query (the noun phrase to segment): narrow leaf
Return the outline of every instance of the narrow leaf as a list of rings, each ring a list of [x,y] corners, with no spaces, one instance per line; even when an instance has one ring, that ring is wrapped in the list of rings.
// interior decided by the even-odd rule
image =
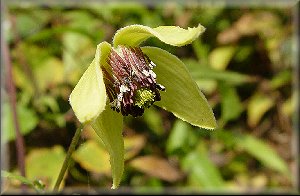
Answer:
[[[111,110],[109,106],[106,106],[105,110],[104,110],[92,124],[93,129],[94,129],[104,144],[110,155],[110,160],[112,172],[113,183],[112,190],[118,187],[120,183],[124,168],[124,143],[122,134],[123,122],[123,116],[115,111]]]
[[[103,42],[98,45],[96,53],[95,58],[91,64],[85,72],[72,92],[69,100],[73,110],[75,114],[81,123],[84,123],[92,121],[97,118],[98,115],[104,110],[106,103],[106,94],[105,85],[103,79],[103,75],[101,70],[100,65],[104,63],[107,56],[110,51],[111,47],[107,42]]]
[[[206,147],[205,148],[204,143],[201,143],[198,147],[198,148],[186,155],[182,162],[182,166],[185,172],[189,173],[189,180],[192,185],[199,186],[199,185],[206,189],[211,189],[215,190],[223,187],[223,183],[224,183],[221,175],[218,169],[210,159],[209,159]]]
[[[268,145],[264,142],[252,136],[248,135],[247,135],[240,138],[239,139],[237,144],[245,150],[250,154],[256,158],[265,165],[265,166],[275,170],[284,174],[289,174],[288,166],[287,165],[281,157]]]
[[[181,119],[188,122],[193,125],[200,127],[209,129],[213,129],[216,127],[216,123],[215,118],[213,112],[206,99],[198,87],[196,83],[190,75],[184,64],[175,56],[171,54],[164,50],[158,48],[152,47],[145,47],[141,50],[157,65],[154,70],[157,75],[158,83],[164,85],[166,89],[165,92],[161,92],[161,100],[155,104],[171,112],[176,116]]]
[[[122,28],[118,30],[114,37],[113,42],[115,47],[119,45],[136,46],[147,39],[151,37],[155,37],[167,44],[175,46],[181,46],[189,44],[194,40],[202,33],[206,30],[200,23],[198,26],[199,27],[184,29],[177,26],[160,26],[155,28],[151,28],[147,26],[139,25],[132,25]]]

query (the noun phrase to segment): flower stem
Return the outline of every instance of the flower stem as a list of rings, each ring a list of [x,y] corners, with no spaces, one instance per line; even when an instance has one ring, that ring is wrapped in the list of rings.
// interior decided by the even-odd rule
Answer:
[[[65,159],[61,169],[58,177],[54,187],[53,191],[58,191],[59,187],[67,169],[70,163],[72,153],[73,153],[78,142],[80,138],[81,130],[82,132],[83,125],[79,125],[81,126],[77,128],[74,136],[73,137],[70,145]]]

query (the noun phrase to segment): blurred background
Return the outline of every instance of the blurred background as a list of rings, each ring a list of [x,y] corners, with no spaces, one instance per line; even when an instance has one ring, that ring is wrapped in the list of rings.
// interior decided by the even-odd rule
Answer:
[[[36,192],[51,191],[59,172],[74,133],[79,124],[68,102],[69,95],[83,73],[94,57],[96,45],[103,41],[111,41],[116,30],[129,24],[139,24],[155,27],[162,25],[177,25],[184,28],[197,26],[200,22],[206,29],[205,33],[191,44],[180,48],[166,45],[154,38],[142,43],[162,48],[179,57],[185,64],[212,107],[219,127],[213,131],[197,128],[176,118],[173,114],[154,106],[147,110],[143,116],[138,118],[126,117],[124,129],[125,151],[125,170],[119,191],[130,191],[136,193],[200,193],[215,192],[262,193],[279,192],[298,193],[299,158],[298,143],[298,128],[294,123],[298,115],[297,96],[298,84],[295,52],[296,48],[294,14],[297,6],[287,5],[252,6],[242,5],[238,6],[190,3],[175,3],[169,2],[156,4],[119,2],[105,3],[94,1],[84,4],[61,3],[57,4],[37,4],[21,2],[2,6],[2,35],[5,41],[1,43],[2,52],[1,83],[1,194],[22,191],[21,183],[27,183],[29,191]],[[96,193],[110,190],[112,181],[108,154],[91,127],[85,127],[66,176],[63,182],[65,193]],[[15,132],[16,124],[24,141],[24,147],[16,147],[17,138]],[[25,154],[24,160],[18,160],[18,153],[23,150]],[[25,178],[20,177],[20,163],[26,174]]]

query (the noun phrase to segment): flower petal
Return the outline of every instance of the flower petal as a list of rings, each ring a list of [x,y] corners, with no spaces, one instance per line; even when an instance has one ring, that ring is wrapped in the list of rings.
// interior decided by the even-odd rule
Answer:
[[[119,45],[134,46],[138,46],[142,42],[151,37],[156,37],[163,42],[170,45],[177,46],[182,46],[190,43],[196,39],[199,35],[205,31],[205,28],[200,24],[197,26],[199,27],[184,29],[177,26],[160,26],[156,28],[151,28],[147,26],[139,25],[132,25],[119,29],[116,33],[113,40],[114,47]]]
[[[154,69],[154,71],[157,75],[157,81],[165,87],[165,92],[161,92],[161,101],[155,102],[155,104],[171,112],[176,116],[181,119],[188,122],[193,125],[204,128],[208,129],[212,129],[216,128],[216,121],[213,112],[206,99],[200,90],[195,82],[190,75],[183,62],[182,62],[175,56],[162,49],[154,47],[143,47],[142,50],[157,66]]]
[[[92,124],[93,129],[94,129],[103,142],[110,155],[110,160],[112,172],[113,183],[112,190],[118,187],[120,183],[124,168],[124,143],[122,134],[123,122],[123,116],[120,114],[114,111],[107,105],[105,109]]]
[[[100,66],[101,63],[105,63],[105,59],[108,55],[110,51],[111,47],[107,42],[101,42],[97,47],[95,58],[83,75],[73,90],[70,96],[69,101],[76,116],[81,123],[86,123],[92,121],[104,110],[106,103],[106,93],[105,86],[103,80],[103,75]]]

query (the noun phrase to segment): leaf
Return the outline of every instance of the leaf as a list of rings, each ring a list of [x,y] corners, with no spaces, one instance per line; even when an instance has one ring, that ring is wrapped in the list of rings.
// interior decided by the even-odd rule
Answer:
[[[223,180],[219,171],[212,161],[209,159],[207,151],[204,145],[204,143],[202,143],[198,148],[186,155],[181,164],[184,170],[184,171],[188,173],[188,177],[193,186],[199,186],[199,185],[206,189],[210,189],[215,190],[219,188],[223,187]]]
[[[38,180],[32,181],[22,176],[12,173],[2,170],[1,171],[1,178],[15,179],[16,180],[20,181],[20,182],[29,186],[39,193],[42,193],[44,188],[45,188],[45,186],[42,182]],[[3,192],[2,193],[3,195]]]
[[[73,157],[81,166],[82,167],[91,172],[109,174],[110,172],[109,155],[96,141],[92,140],[89,140],[83,144],[73,153]]]
[[[164,131],[163,128],[163,118],[162,120],[160,113],[154,108],[152,107],[146,110],[145,111],[143,115],[144,120],[148,127],[156,133],[156,134],[161,135],[162,135]]]
[[[199,35],[205,31],[205,28],[199,24],[198,27],[185,29],[181,28],[177,26],[160,26],[155,28],[151,28],[146,26],[140,25],[133,25],[127,26],[118,30],[115,35],[113,39],[113,43],[114,47],[119,46],[117,45],[136,46],[142,42],[151,37],[156,37],[161,41],[167,44],[175,46],[181,46],[189,44],[194,40],[199,37]]]
[[[33,71],[35,76],[36,81],[38,81],[37,83],[38,87],[41,91],[45,91],[49,88],[56,86],[63,81],[63,65],[61,61],[57,58],[51,57],[41,63],[40,64],[38,67],[37,65]]]
[[[64,48],[63,53],[64,73],[64,77],[66,81],[70,82],[71,84],[76,83],[82,72],[83,66],[81,65],[85,64],[89,64],[86,62],[90,62],[90,61],[94,54],[94,47],[92,41],[87,36],[80,33],[72,32],[67,32],[63,34],[63,44]]]
[[[263,116],[275,103],[274,97],[264,95],[260,93],[257,93],[251,97],[248,105],[247,112],[248,117],[247,121],[249,125],[249,126],[254,127],[258,124],[260,120]]]
[[[254,137],[250,135],[246,135],[242,137],[241,137],[237,140],[237,144],[246,151],[257,159],[263,164],[267,167],[268,167],[284,174],[289,174],[288,166],[287,165],[284,161],[271,147],[261,140]]]
[[[136,135],[128,136],[124,138],[125,156],[125,160],[127,160],[137,155],[143,148],[145,146],[146,140],[145,136],[140,134],[141,135]]]
[[[230,120],[233,120],[238,118],[243,110],[243,107],[241,103],[238,95],[235,89],[235,88],[232,87],[225,83],[219,83],[219,87],[221,96],[221,105],[222,119],[226,122]]]
[[[171,54],[164,50],[158,48],[152,47],[143,47],[142,49],[145,54],[157,65],[154,69],[157,75],[157,79],[158,83],[162,84],[166,88],[165,92],[161,92],[161,101],[154,103],[157,105],[171,112],[176,116],[181,119],[188,122],[193,125],[209,129],[213,129],[216,127],[216,123],[215,118],[213,112],[206,99],[198,87],[195,81],[193,80],[185,66],[177,57]]]
[[[178,149],[182,148],[188,143],[189,137],[189,133],[191,130],[191,129],[190,125],[185,122],[178,119],[175,122],[172,129],[167,141],[167,152],[171,153]]]
[[[183,60],[183,61],[187,67],[191,74],[193,78],[197,80],[202,79],[209,79],[216,80],[221,82],[225,82],[231,85],[241,85],[241,84],[254,81],[254,79],[247,75],[238,73],[239,72],[235,72],[224,70],[216,70],[208,66],[202,65],[198,62],[194,60],[190,59],[185,59],[187,60]]]
[[[115,111],[111,110],[109,106],[106,106],[105,110],[104,110],[92,124],[93,129],[94,129],[104,144],[106,148],[110,155],[110,163],[111,165],[113,182],[112,189],[114,189],[118,187],[120,183],[122,176],[124,168],[124,143],[122,134],[123,122],[123,116]]]
[[[97,118],[98,115],[104,110],[106,103],[106,93],[105,84],[104,84],[102,71],[99,64],[104,64],[107,56],[110,51],[111,47],[107,42],[103,42],[98,45],[96,52],[95,58],[83,75],[73,90],[70,96],[69,100],[73,110],[76,116],[81,123],[86,123],[92,121]]]
[[[235,47],[231,46],[222,46],[224,47],[219,47],[213,50],[209,55],[209,60],[211,67],[212,67],[217,70],[225,70],[228,64],[232,58],[234,54],[235,50]]]
[[[45,183],[46,187],[46,189],[51,189],[54,187],[55,181],[57,178],[65,157],[64,149],[60,146],[55,146],[52,148],[43,148],[35,149],[31,150],[29,154],[26,157],[26,174],[28,179],[31,180],[41,180]]]
[[[165,180],[169,182],[173,182],[178,180],[181,179],[182,175],[178,169],[173,166],[165,159],[159,157],[148,155],[150,156],[145,156],[136,158],[129,163],[130,166],[142,172],[147,174],[147,175],[156,177],[160,179]]]
[[[22,104],[18,103],[17,106],[17,112],[20,129],[22,135],[25,135],[31,132],[35,128],[38,123],[38,117],[35,112],[35,111],[27,107]],[[4,114],[2,118],[3,128],[2,130],[3,142],[10,141],[15,139],[15,129],[12,111],[11,106],[8,102],[4,102],[2,106],[3,106],[3,114]]]
[[[270,82],[271,87],[272,89],[276,89],[285,85],[286,84],[291,83],[292,78],[292,74],[290,70],[285,70],[278,73],[275,77],[274,76]]]

